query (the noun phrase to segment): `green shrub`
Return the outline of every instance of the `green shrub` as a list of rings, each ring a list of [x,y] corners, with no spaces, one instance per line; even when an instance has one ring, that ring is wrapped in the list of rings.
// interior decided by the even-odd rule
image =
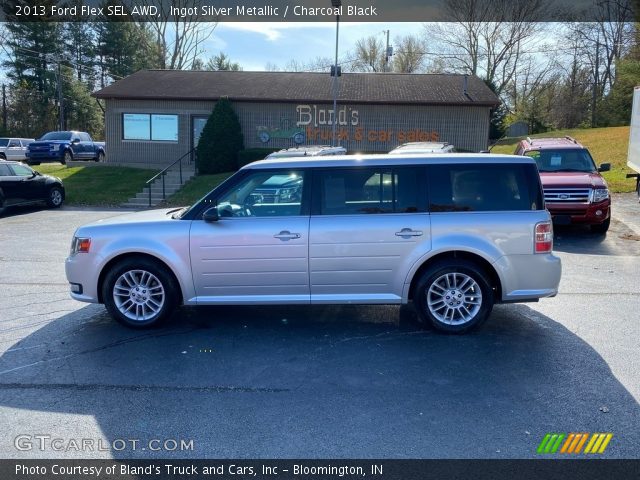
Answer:
[[[248,149],[242,150],[238,153],[238,169],[246,165],[255,161],[264,159],[269,154],[279,150],[280,149],[274,148],[252,148]]]
[[[199,174],[214,174],[237,170],[237,160],[238,152],[243,149],[243,137],[239,120],[227,98],[221,98],[217,102],[202,132],[197,148],[197,165]]]

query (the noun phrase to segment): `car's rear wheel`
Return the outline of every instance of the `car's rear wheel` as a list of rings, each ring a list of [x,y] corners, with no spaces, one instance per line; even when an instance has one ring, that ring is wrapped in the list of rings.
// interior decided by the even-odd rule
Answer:
[[[486,273],[474,263],[466,260],[451,259],[436,263],[424,273],[417,284],[414,296],[418,313],[422,321],[432,326],[437,330],[448,333],[463,333],[479,326],[487,319],[491,312],[494,302],[494,293]]]
[[[0,159],[5,160],[6,160],[6,155],[4,153],[0,153]]]
[[[70,150],[66,150],[63,155],[62,161],[61,162],[63,165],[73,160],[73,155]]]
[[[123,325],[133,328],[146,328],[159,325],[169,318],[178,304],[178,287],[172,275],[166,268],[155,262],[144,258],[130,258],[119,263],[108,272],[103,283],[102,295],[106,307],[113,318]]]
[[[59,208],[63,204],[64,198],[64,194],[61,188],[54,186],[49,190],[48,195],[46,201],[48,206],[52,208]]]
[[[595,233],[606,233],[608,230],[610,226],[610,218],[609,218],[604,222],[600,224],[592,224],[590,227],[591,231]]]

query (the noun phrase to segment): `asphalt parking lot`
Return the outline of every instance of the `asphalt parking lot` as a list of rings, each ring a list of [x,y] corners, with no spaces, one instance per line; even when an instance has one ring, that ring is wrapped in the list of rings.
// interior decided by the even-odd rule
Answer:
[[[595,235],[582,228],[557,229],[555,247],[564,264],[559,296],[533,304],[498,305],[484,328],[465,336],[447,336],[419,328],[412,307],[227,307],[183,309],[171,325],[156,331],[131,331],[112,322],[101,305],[88,305],[70,300],[63,267],[73,232],[79,224],[123,213],[119,211],[63,208],[60,212],[30,208],[7,212],[0,220],[0,426],[0,458],[20,458],[531,458],[547,432],[612,432],[614,437],[603,456],[610,458],[640,458],[640,205],[632,194],[614,197],[614,220],[607,236]],[[64,450],[74,438],[95,441],[91,449],[59,451],[50,448],[40,449],[34,435],[50,436]],[[20,448],[16,448],[15,438],[31,438]],[[167,450],[151,451],[151,440],[156,448],[168,441]],[[173,449],[173,442],[187,444],[187,450]]]

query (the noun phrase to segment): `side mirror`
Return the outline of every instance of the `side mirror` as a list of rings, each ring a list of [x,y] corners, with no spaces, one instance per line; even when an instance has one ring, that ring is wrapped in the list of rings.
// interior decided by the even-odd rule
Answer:
[[[72,144],[78,144],[80,143],[80,139],[76,138],[72,140]]]
[[[602,163],[598,169],[599,172],[606,172],[611,170],[611,164],[609,163]]]
[[[217,207],[214,206],[206,210],[203,214],[203,220],[208,223],[216,222],[218,221],[220,217],[219,216]]]

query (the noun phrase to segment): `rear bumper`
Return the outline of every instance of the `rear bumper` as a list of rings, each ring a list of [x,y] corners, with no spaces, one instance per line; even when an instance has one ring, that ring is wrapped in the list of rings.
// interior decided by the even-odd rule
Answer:
[[[560,259],[552,254],[528,254],[526,255],[513,255],[503,256],[493,264],[499,274],[502,284],[502,302],[520,302],[535,301],[540,298],[557,296],[562,269]]]
[[[607,220],[610,216],[611,204],[610,199],[605,201],[593,204],[567,204],[546,202],[546,207],[550,213],[555,224],[588,224],[586,225],[600,224]]]

